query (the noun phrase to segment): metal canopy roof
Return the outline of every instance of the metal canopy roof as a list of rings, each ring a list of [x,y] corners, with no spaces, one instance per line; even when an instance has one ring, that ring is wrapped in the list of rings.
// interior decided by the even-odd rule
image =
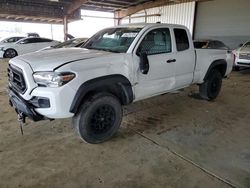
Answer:
[[[0,20],[13,21],[39,22],[46,23],[63,23],[63,19],[66,15],[69,21],[81,19],[80,9],[93,10],[99,11],[114,12],[116,13],[116,18],[121,18],[132,14],[138,11],[149,8],[158,6],[195,1],[204,1],[202,0],[0,0]]]
[[[50,23],[62,23],[62,19],[65,14],[65,10],[72,2],[72,0],[61,0],[57,1],[49,0],[0,0],[0,20],[13,21],[39,22]],[[74,15],[69,17],[72,19],[79,19],[81,15]]]
[[[130,7],[134,6],[148,2],[153,2],[154,0],[118,0],[91,0],[82,5],[82,7],[83,9],[92,10],[102,11],[113,12],[122,10],[127,9]]]

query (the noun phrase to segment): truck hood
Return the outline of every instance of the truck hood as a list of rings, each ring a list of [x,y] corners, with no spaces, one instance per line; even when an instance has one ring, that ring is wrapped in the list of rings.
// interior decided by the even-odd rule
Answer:
[[[111,54],[112,53],[103,51],[95,50],[91,50],[80,48],[63,48],[61,49],[56,49],[41,51],[20,56],[16,57],[16,59],[21,60],[29,64],[33,70],[34,72],[41,71],[52,71],[61,66],[65,64],[77,61],[85,60],[107,55]]]

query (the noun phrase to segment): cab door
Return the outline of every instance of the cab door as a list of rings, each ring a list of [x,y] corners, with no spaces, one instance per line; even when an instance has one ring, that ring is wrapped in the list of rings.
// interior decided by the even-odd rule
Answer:
[[[184,88],[192,83],[194,76],[195,67],[196,63],[196,55],[194,50],[193,43],[191,36],[187,30],[183,28],[174,28],[173,31],[175,36],[176,56],[175,54],[176,60],[175,74],[176,80],[176,89]]]
[[[136,71],[135,75],[137,82],[134,88],[136,99],[137,100],[160,94],[172,90],[175,86],[175,63],[176,59],[172,51],[172,40],[171,33],[169,28],[157,28],[147,32],[139,43],[138,47],[136,49]],[[146,53],[148,59],[149,69],[147,74],[143,74],[140,70],[139,66],[140,60],[139,56]]]

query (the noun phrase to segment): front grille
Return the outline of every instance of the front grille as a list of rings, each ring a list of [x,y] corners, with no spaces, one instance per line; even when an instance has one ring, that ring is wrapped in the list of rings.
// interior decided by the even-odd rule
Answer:
[[[26,90],[26,85],[22,70],[19,68],[15,66],[11,65],[9,65],[8,70],[8,78],[10,87],[16,91],[23,94]]]
[[[240,60],[241,59],[250,60],[250,53],[243,53],[239,55]]]

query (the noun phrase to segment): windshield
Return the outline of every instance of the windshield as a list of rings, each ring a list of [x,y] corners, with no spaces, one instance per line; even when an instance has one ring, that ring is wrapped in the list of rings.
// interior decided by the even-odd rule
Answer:
[[[106,29],[101,31],[95,35],[91,38],[82,46],[83,48],[100,50],[113,52],[118,53],[126,53],[130,46],[133,41],[138,34],[140,32],[141,28],[109,28],[111,29]]]

